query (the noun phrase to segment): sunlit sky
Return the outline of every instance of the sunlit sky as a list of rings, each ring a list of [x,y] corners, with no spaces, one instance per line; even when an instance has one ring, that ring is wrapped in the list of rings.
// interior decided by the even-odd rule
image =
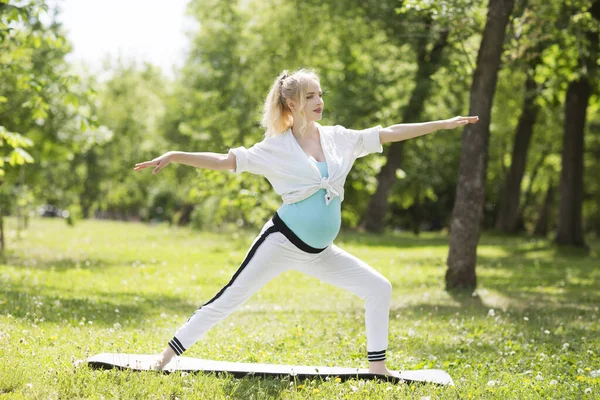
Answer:
[[[48,4],[52,7],[58,5],[61,10],[58,20],[63,23],[68,38],[74,48],[73,53],[68,56],[67,60],[76,64],[83,62],[93,70],[98,70],[107,54],[115,58],[119,55],[125,59],[145,60],[161,67],[165,74],[172,77],[172,67],[183,63],[185,49],[189,46],[184,32],[193,28],[193,24],[185,15],[185,8],[189,0],[49,0]]]

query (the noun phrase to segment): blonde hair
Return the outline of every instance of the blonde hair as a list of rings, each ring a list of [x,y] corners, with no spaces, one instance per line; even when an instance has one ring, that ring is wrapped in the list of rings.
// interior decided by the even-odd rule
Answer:
[[[314,71],[303,68],[290,74],[287,70],[284,70],[276,79],[265,101],[263,111],[262,125],[266,130],[265,137],[273,137],[281,134],[293,126],[294,121],[292,112],[288,105],[287,101],[294,101],[301,111],[305,105],[306,103],[306,94],[308,90],[308,86],[311,80],[319,81],[318,75]],[[302,118],[299,135],[303,135],[307,126],[306,117],[302,111],[301,112]]]

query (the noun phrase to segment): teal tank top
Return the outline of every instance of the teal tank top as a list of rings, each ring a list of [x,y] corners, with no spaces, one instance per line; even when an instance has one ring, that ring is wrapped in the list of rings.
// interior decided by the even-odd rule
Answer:
[[[335,196],[331,201],[327,206],[325,200],[326,189],[319,189],[316,193],[301,201],[291,204],[284,204],[279,208],[277,212],[279,216],[283,221],[299,238],[307,244],[315,248],[324,248],[330,245],[338,234],[341,226],[341,202],[339,197]],[[328,170],[326,162],[319,162],[313,160],[316,164],[323,178],[328,178]]]

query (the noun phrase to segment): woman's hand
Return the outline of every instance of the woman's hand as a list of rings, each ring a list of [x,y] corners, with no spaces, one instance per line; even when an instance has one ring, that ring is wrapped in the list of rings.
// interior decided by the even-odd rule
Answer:
[[[477,123],[479,120],[478,116],[474,116],[464,117],[458,116],[451,119],[444,121],[445,129],[453,129],[459,127],[464,126],[471,123]]]
[[[145,168],[155,166],[153,171],[153,175],[157,173],[165,167],[171,162],[173,161],[173,154],[170,152],[168,152],[150,161],[135,164],[134,171],[145,169]]]

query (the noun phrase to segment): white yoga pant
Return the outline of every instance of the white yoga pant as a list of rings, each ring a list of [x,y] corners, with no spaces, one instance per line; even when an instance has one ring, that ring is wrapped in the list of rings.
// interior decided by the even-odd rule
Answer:
[[[264,285],[281,273],[291,269],[305,273],[335,286],[348,290],[366,300],[366,311],[365,315],[368,361],[385,361],[388,342],[388,323],[391,294],[391,284],[385,277],[364,262],[333,244],[324,249],[315,249],[302,242],[283,222],[276,213],[273,218],[266,223],[252,245],[241,265],[229,282],[213,298],[196,310],[186,323],[177,330],[169,345],[177,355],[181,355],[205,334],[208,330],[243,304]]]

